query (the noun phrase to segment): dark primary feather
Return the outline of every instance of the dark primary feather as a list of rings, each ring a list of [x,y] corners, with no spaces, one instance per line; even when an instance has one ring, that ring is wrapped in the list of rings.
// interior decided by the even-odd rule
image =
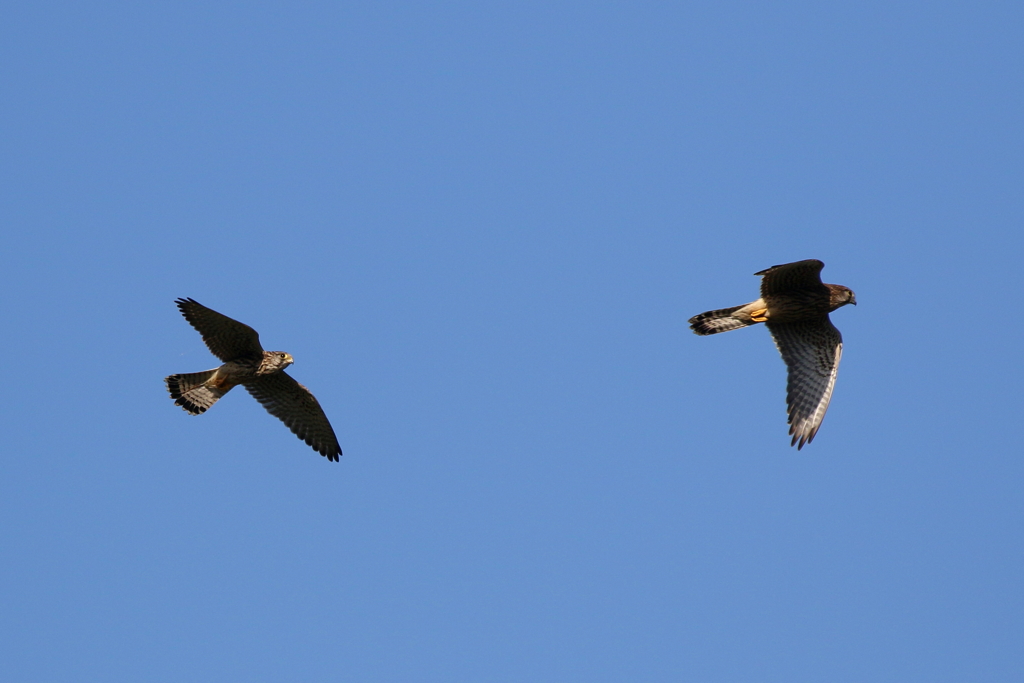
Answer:
[[[176,304],[184,317],[202,336],[211,353],[225,362],[244,358],[258,361],[262,359],[263,352],[258,333],[251,327],[210,309],[189,298],[175,300]]]
[[[826,413],[834,387],[842,351],[842,337],[838,329],[833,326],[826,315],[820,319],[793,323],[770,323],[766,324],[788,368],[787,399],[790,429],[793,445],[798,443],[798,449],[812,441]]]
[[[761,289],[761,296],[765,297],[789,291],[801,289],[824,288],[820,275],[824,265],[821,260],[812,259],[791,263],[774,266],[754,274],[762,276]]]
[[[281,420],[297,436],[322,455],[333,461],[338,461],[342,452],[334,431],[327,417],[316,399],[311,392],[284,371],[259,377],[244,385],[249,392],[268,412]]]

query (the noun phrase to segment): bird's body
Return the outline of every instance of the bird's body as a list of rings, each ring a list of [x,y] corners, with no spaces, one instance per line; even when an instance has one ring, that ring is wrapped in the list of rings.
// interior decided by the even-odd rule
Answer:
[[[172,400],[192,416],[203,413],[236,386],[242,385],[273,415],[279,418],[301,439],[330,460],[337,461],[342,453],[333,429],[314,395],[283,371],[295,361],[289,353],[263,350],[257,333],[250,327],[207,308],[192,299],[179,299],[176,303],[187,321],[201,333],[210,351],[224,362],[220,367],[202,372],[171,375],[164,379]]]
[[[821,283],[820,274],[824,264],[816,259],[775,266],[755,274],[762,276],[761,298],[745,305],[705,312],[689,319],[690,326],[697,335],[711,335],[759,323],[766,323],[789,370],[787,394],[792,441],[799,448],[813,440],[829,404],[842,352],[842,339],[840,333],[830,322],[829,313],[846,304],[856,304],[854,293],[845,286]]]
[[[217,368],[204,372],[170,376],[166,379],[172,398],[190,414],[199,414],[203,413],[235,386],[249,384],[261,377],[280,371],[294,362],[290,355],[282,352],[264,352],[258,363],[252,358],[243,356],[237,360],[229,361]]]

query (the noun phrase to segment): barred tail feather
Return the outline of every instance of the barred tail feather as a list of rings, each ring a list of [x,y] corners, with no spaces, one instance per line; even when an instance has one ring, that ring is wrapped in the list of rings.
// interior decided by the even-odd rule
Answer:
[[[171,375],[165,378],[166,387],[172,399],[187,412],[193,415],[197,415],[204,412],[230,390],[208,385],[207,382],[216,375],[217,369],[202,372]]]
[[[744,308],[750,304],[705,312],[688,319],[692,330],[699,335],[708,335],[715,334],[755,324],[748,316],[738,317],[733,315],[739,310]]]

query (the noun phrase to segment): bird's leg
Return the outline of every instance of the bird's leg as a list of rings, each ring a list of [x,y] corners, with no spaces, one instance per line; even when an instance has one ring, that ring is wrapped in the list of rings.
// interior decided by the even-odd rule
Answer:
[[[761,322],[765,322],[768,320],[767,315],[767,308],[751,311],[750,316],[752,321],[760,323]]]

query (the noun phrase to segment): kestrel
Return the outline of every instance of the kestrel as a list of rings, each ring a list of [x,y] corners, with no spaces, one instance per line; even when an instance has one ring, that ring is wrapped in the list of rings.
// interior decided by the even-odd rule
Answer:
[[[295,435],[331,461],[338,461],[342,452],[332,427],[315,397],[304,387],[283,370],[295,361],[289,353],[263,351],[257,331],[248,326],[214,311],[189,298],[176,300],[176,304],[185,318],[202,336],[210,351],[224,363],[218,368],[202,372],[171,375],[164,379],[172,399],[188,413],[195,415],[203,413],[235,386],[242,385],[271,414],[279,418]]]
[[[791,443],[799,448],[812,441],[820,426],[830,401],[842,352],[842,336],[831,323],[829,313],[847,304],[856,304],[854,292],[845,286],[821,283],[820,273],[824,266],[822,261],[811,259],[772,267],[754,274],[761,276],[761,297],[756,301],[742,306],[710,311],[695,316],[688,321],[696,335],[710,335],[765,322],[788,369],[787,398]]]

